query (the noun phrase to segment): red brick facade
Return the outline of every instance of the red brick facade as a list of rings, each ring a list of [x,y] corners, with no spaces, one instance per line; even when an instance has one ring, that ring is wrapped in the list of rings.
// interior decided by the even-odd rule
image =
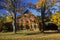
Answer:
[[[36,16],[32,14],[32,13],[27,10],[25,13],[19,16],[19,25],[23,25],[24,27],[24,29],[26,29],[26,25],[30,26],[29,27],[29,29],[34,28],[36,26],[37,28],[38,25],[35,20],[36,18]],[[35,26],[34,27],[34,25],[35,25]]]

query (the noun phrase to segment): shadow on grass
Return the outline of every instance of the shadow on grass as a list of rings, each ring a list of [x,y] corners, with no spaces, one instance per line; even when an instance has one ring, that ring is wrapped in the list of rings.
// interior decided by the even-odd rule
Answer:
[[[42,33],[40,31],[34,32],[35,31],[30,32],[32,31],[28,32],[30,31],[26,32],[28,31],[24,32],[19,32],[15,34],[13,34],[11,33],[11,35],[32,35],[43,34],[45,35],[46,34],[59,34],[60,32],[60,30],[58,31],[51,32],[47,31],[48,32],[45,31]],[[7,32],[7,34],[8,34],[8,33]],[[9,34],[10,34],[10,33],[9,33]]]
[[[41,32],[38,32],[34,33],[28,33],[25,35],[34,35],[41,34]]]
[[[59,30],[59,32],[57,31],[51,32],[47,31],[49,32],[42,32],[44,33],[39,32],[33,33],[28,33],[25,35],[32,35],[43,34],[59,34],[60,32]]]
[[[52,31],[52,30],[49,32],[50,31],[46,32],[45,30],[44,34],[56,34],[60,33],[60,28],[59,30],[56,30]]]
[[[44,32],[44,34],[56,34],[60,33],[60,32]]]
[[[16,34],[21,35],[36,35],[42,33],[39,31],[29,31],[31,32],[27,31],[25,32],[20,32]]]
[[[18,33],[16,34],[23,35],[32,35],[43,34],[59,34],[60,32],[42,32],[44,33],[38,32],[34,32],[32,33]]]

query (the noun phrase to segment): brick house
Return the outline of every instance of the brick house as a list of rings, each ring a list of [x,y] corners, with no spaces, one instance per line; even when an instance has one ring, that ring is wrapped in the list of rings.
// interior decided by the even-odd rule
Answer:
[[[28,10],[27,10],[24,12],[25,13],[17,17],[18,19],[19,24],[20,28],[22,24],[23,25],[23,29],[34,29],[38,28],[38,25],[36,21],[35,20],[37,17],[34,15]]]

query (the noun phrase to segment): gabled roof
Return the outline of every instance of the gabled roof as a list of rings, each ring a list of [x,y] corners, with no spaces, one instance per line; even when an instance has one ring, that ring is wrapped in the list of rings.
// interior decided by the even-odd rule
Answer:
[[[27,10],[22,14],[17,17],[18,18],[22,18],[20,17],[25,16],[25,14],[29,13],[27,14],[37,17],[33,14],[28,10]]]
[[[30,12],[29,10],[26,10],[23,14]]]

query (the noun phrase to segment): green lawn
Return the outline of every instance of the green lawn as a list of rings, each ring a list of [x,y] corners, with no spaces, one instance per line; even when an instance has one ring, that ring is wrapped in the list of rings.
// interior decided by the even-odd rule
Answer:
[[[13,32],[1,33],[0,34],[0,40],[60,40],[60,33],[54,32],[48,32],[42,33],[39,31],[21,31],[17,32],[17,34],[13,34]]]

